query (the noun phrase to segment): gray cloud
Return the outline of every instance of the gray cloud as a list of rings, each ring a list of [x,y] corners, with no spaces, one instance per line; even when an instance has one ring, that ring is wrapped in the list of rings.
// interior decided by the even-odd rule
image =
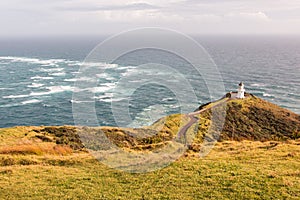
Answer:
[[[90,34],[106,34],[117,33],[129,29],[147,26],[153,26],[173,29],[187,33],[202,33],[207,34],[214,33],[225,34],[300,34],[300,1],[292,1],[280,0],[276,1],[268,0],[246,0],[242,1],[238,0],[168,0],[164,1],[158,0],[112,0],[108,1],[90,0],[54,0],[50,1],[30,0],[11,0],[9,1],[0,1],[0,23],[1,29],[0,36],[9,35],[47,35]]]
[[[118,5],[99,6],[92,5],[90,6],[71,6],[57,7],[57,9],[67,11],[80,11],[84,12],[89,11],[109,11],[128,10],[153,10],[161,8],[159,6],[155,6],[147,3],[130,3],[132,4]]]

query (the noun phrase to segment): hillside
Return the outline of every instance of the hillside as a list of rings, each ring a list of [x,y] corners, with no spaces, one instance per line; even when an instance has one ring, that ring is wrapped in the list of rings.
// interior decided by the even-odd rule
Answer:
[[[192,115],[173,114],[160,119],[149,127],[133,128],[99,127],[100,128],[63,126],[37,127],[16,127],[0,129],[0,199],[233,199],[300,199],[300,173],[299,169],[300,155],[300,119],[298,115],[252,95],[248,94],[246,99],[230,99],[226,97],[217,101],[200,106]],[[194,129],[197,134],[193,140],[188,140],[189,151],[165,168],[145,174],[132,174],[112,169],[103,164],[87,153],[86,147],[92,150],[105,150],[111,147],[107,144],[93,138],[103,137],[103,131],[111,142],[125,150],[137,153],[154,151],[178,140],[177,133],[186,133],[187,138],[192,134]],[[226,110],[226,119],[220,136],[215,138],[219,141],[206,157],[198,158],[198,152],[205,138],[214,138],[216,129],[220,124],[211,122],[212,106],[217,114]],[[188,129],[183,131],[184,127]]]
[[[231,99],[226,96],[218,101],[206,104],[199,107],[196,111],[203,110],[203,112],[195,115],[195,122],[187,129],[186,134],[188,138],[190,134],[195,134],[196,128],[196,134],[193,140],[187,141],[188,146],[192,150],[199,151],[205,137],[221,141],[226,141],[230,140],[237,141],[247,140],[258,141],[281,141],[292,140],[300,138],[300,116],[288,110],[266,101],[250,94],[246,94],[247,99]],[[177,135],[185,125],[192,121],[187,115],[179,114],[174,114],[162,118],[158,120],[149,127],[133,128],[101,127],[97,128],[87,127],[74,127],[68,126],[54,127],[25,127],[23,137],[31,141],[47,142],[56,145],[66,145],[75,150],[83,150],[85,146],[93,150],[98,150],[101,148],[109,148],[108,144],[102,143],[99,139],[101,131],[109,138],[110,142],[124,149],[139,150],[152,150],[159,148],[176,140],[178,141]],[[218,124],[218,114],[226,109],[225,124]],[[1,146],[1,137],[3,137],[2,142],[9,134],[5,132],[13,132],[14,129],[2,129],[3,134],[0,137],[0,148]],[[212,123],[211,118],[212,114],[211,107],[218,104],[221,104],[213,109],[217,119]],[[222,127],[221,134],[216,136],[216,129]],[[85,144],[81,143],[83,138]]]

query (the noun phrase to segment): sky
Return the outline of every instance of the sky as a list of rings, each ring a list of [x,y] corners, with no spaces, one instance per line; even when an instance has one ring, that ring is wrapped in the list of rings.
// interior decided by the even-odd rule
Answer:
[[[300,34],[300,0],[200,0],[148,0],[144,1],[132,0],[111,0],[107,1],[97,0],[12,0],[6,1],[2,0],[0,3],[0,36],[37,36],[60,35],[81,35],[116,34],[122,31],[144,27],[159,27],[171,29],[188,34],[272,34]]]

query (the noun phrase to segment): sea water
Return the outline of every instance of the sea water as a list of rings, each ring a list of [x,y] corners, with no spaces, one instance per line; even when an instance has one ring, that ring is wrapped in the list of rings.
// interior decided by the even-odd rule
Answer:
[[[72,110],[72,104],[77,103],[72,100],[72,94],[78,90],[74,84],[77,80],[77,75],[84,59],[93,48],[106,37],[60,38],[26,38],[20,39],[12,38],[0,39],[0,127],[7,127],[21,125],[74,125]],[[105,72],[98,75],[98,85],[92,88],[86,88],[95,94],[89,101],[95,102],[96,113],[100,126],[113,126],[117,125],[110,106],[115,102],[128,101],[130,115],[134,123],[127,125],[136,127],[150,124],[164,115],[181,112],[183,107],[189,107],[191,112],[203,103],[221,98],[225,94],[211,97],[205,83],[205,78],[198,74],[190,68],[179,58],[172,56],[166,52],[146,49],[121,58],[114,63],[105,65]],[[205,48],[216,64],[222,76],[222,80],[214,80],[220,84],[224,84],[226,92],[235,91],[240,81],[244,81],[246,91],[271,102],[300,114],[300,37],[294,36],[191,36]],[[142,59],[144,63],[150,58],[158,63],[163,62],[179,70],[191,84],[197,97],[196,101],[189,102],[185,105],[180,104],[174,93],[164,86],[157,84],[141,85],[134,93],[127,98],[114,98],[115,86],[122,77],[139,70],[137,64]]]

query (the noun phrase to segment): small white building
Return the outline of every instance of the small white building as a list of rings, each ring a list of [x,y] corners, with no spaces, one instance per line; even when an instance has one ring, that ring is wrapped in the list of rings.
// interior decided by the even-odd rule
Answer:
[[[244,93],[245,95],[245,90],[243,82],[242,81],[239,85],[237,96],[237,98],[241,99],[245,98],[245,97]]]
[[[239,84],[238,91],[236,92],[230,92],[229,95],[230,93],[230,98],[232,99],[236,99],[236,98],[240,99],[244,99],[245,97],[245,90],[243,82],[240,82]]]

